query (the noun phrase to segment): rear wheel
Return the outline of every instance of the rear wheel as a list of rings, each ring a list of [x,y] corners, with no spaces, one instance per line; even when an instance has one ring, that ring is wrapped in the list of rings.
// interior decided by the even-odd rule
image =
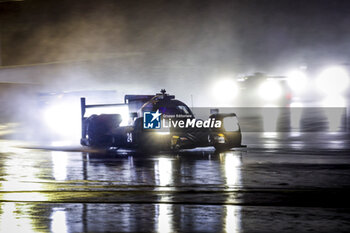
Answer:
[[[87,130],[88,142],[89,146],[97,147],[101,147],[112,146],[113,144],[113,137],[111,133],[112,132],[117,128],[118,128],[121,121],[121,116],[118,114],[103,114],[101,115],[94,115],[90,116],[87,120]]]

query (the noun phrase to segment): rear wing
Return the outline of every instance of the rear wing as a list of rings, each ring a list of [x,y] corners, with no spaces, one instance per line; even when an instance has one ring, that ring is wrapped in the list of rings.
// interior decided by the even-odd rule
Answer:
[[[137,112],[143,105],[143,104],[152,99],[155,95],[125,95],[124,99],[124,103],[108,104],[94,104],[90,105],[86,104],[86,100],[85,96],[80,98],[81,106],[81,119],[82,125],[81,123],[82,129],[82,139],[86,139],[86,133],[87,135],[86,128],[86,123],[85,121],[87,117],[85,117],[86,109],[91,108],[107,107],[120,106],[128,105],[130,114],[132,112]]]
[[[160,98],[166,98],[173,99],[176,97],[173,95],[168,95],[164,93],[167,92],[163,89],[160,94],[159,92],[155,95],[125,95],[124,99],[124,103],[108,104],[99,104],[87,105],[86,103],[86,99],[85,97],[81,97],[81,117],[82,125],[81,123],[82,129],[82,139],[86,139],[86,133],[87,135],[86,128],[86,116],[85,118],[86,109],[89,108],[107,107],[120,106],[128,105],[129,109],[129,113],[137,112],[146,102],[150,101],[153,97]]]

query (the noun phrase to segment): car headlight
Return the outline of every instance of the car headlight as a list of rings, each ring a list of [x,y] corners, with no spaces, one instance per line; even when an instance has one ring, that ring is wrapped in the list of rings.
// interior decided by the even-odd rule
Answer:
[[[280,84],[276,81],[272,80],[266,80],[266,81],[262,83],[259,87],[259,96],[265,100],[275,100],[281,97],[282,93],[282,88]]]
[[[53,133],[57,133],[62,136],[74,136],[79,135],[80,129],[81,131],[81,126],[79,108],[69,105],[53,105],[51,106],[47,106],[43,111],[43,119],[47,126]]]
[[[297,92],[301,92],[305,90],[307,83],[307,78],[305,74],[305,73],[302,72],[297,70],[296,71],[292,71],[288,73],[287,77],[287,81],[289,86],[293,91]]]
[[[227,79],[218,80],[214,85],[212,92],[213,92],[213,95],[217,100],[222,101],[228,101],[232,100],[237,96],[239,88],[235,80],[227,78]]]
[[[233,132],[235,131],[239,131],[239,126],[237,117],[233,116],[231,117],[225,117],[223,120],[223,124],[225,131]]]
[[[349,77],[345,69],[344,69],[340,67],[332,67],[326,69],[320,73],[316,80],[316,85],[320,91],[327,95],[340,94],[342,93],[348,88],[349,84]]]

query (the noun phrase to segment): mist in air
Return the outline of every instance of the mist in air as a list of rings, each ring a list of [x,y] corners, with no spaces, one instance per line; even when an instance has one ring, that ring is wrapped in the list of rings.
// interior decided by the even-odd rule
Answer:
[[[125,1],[103,0],[99,1],[83,0],[70,1],[34,0],[27,0],[22,2],[8,2],[0,4],[1,20],[1,59],[0,82],[22,82],[40,84],[43,91],[67,91],[101,89],[116,89],[121,97],[125,94],[151,94],[165,88],[179,98],[189,102],[192,94],[195,105],[204,106],[210,99],[212,84],[222,77],[234,77],[259,71],[282,76],[288,69],[304,65],[312,66],[324,63],[348,63],[350,32],[347,28],[350,23],[346,10],[347,1],[331,1],[321,4],[316,1],[263,1],[259,0],[245,1]]]

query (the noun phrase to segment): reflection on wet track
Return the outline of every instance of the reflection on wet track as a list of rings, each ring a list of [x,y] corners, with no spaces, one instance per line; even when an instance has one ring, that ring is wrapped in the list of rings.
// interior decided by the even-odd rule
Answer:
[[[176,232],[184,231],[199,232],[206,232],[275,231],[316,230],[322,222],[326,231],[341,229],[350,230],[349,213],[350,176],[349,135],[345,133],[301,133],[297,135],[290,133],[245,133],[244,141],[249,147],[243,150],[233,150],[218,154],[211,148],[187,151],[171,154],[146,155],[128,152],[110,154],[31,150],[16,147],[24,142],[0,140],[0,177],[1,181],[0,194],[1,201],[0,220],[0,228],[2,232],[97,232],[112,231],[135,232],[143,231]]]

